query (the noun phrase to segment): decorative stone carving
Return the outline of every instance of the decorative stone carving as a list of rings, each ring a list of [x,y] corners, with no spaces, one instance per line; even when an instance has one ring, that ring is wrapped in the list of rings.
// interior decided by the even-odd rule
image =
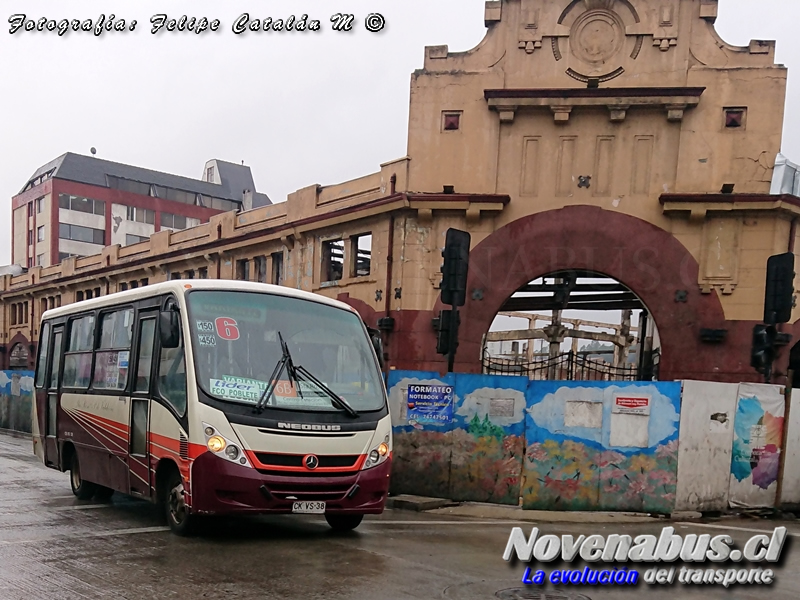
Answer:
[[[622,49],[625,39],[625,32],[624,25],[617,14],[611,11],[603,10],[593,10],[585,13],[578,18],[572,28],[570,35],[570,49],[574,56],[580,60],[593,65],[605,64],[615,59]]]
[[[522,0],[521,7],[520,25],[519,42],[518,47],[525,50],[526,53],[531,54],[542,47],[542,32],[540,31],[539,22],[541,11],[535,0]]]

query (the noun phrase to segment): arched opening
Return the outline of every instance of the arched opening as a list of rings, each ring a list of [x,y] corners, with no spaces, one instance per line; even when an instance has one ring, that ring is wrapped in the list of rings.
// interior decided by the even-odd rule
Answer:
[[[13,370],[23,370],[29,368],[29,352],[26,344],[18,343],[12,347],[9,357],[9,367]]]
[[[484,338],[482,353],[482,372],[489,374],[521,375],[536,380],[615,381],[649,381],[658,379],[661,342],[656,324],[645,304],[631,289],[616,279],[594,271],[577,270],[555,272],[536,279],[522,286],[502,304]]]

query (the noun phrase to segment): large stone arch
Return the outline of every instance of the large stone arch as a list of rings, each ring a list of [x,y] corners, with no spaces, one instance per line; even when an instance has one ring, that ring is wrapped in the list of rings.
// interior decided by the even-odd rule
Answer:
[[[636,217],[591,206],[572,206],[523,217],[501,228],[471,250],[468,286],[468,300],[462,312],[456,370],[475,372],[479,370],[482,338],[506,299],[524,284],[536,278],[556,271],[577,269],[594,271],[615,278],[635,292],[647,306],[659,329],[662,345],[660,377],[667,380],[695,378],[736,381],[757,380],[757,375],[749,366],[749,338],[753,322],[726,321],[717,293],[701,294],[698,284],[698,263],[686,248],[670,233]],[[728,329],[727,339],[721,345],[701,342],[701,329]],[[686,292],[685,301],[676,297],[676,292]],[[443,308],[438,300],[436,310]]]

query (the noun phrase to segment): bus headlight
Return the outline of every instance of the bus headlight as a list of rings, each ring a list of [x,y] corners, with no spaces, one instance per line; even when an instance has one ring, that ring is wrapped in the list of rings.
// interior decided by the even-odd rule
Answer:
[[[216,453],[220,452],[225,449],[226,445],[225,440],[221,437],[217,435],[208,438],[207,445],[210,451]]]
[[[389,457],[390,451],[388,443],[382,442],[370,451],[362,469],[367,469],[375,467],[382,463]]]
[[[203,430],[205,434],[206,443],[208,450],[218,457],[223,459],[243,466],[252,467],[252,466],[243,449],[240,442],[234,441],[217,433],[217,429],[203,422]]]

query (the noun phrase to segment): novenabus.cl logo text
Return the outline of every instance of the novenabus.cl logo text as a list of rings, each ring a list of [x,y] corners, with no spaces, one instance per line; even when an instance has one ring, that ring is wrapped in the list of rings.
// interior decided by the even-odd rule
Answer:
[[[673,527],[664,527],[660,535],[579,535],[540,535],[539,528],[533,528],[528,538],[521,528],[514,527],[511,532],[503,556],[507,562],[515,558],[525,562],[549,563],[558,560],[569,563],[579,559],[587,563],[658,563],[718,563],[746,561],[750,563],[775,563],[779,560],[787,535],[786,527],[779,527],[770,532],[752,536],[740,550],[729,535],[689,534],[683,536],[676,534]],[[738,569],[700,568],[682,566],[665,569],[651,568],[641,576],[646,584],[710,584],[728,586],[735,584],[771,584],[774,580],[774,570],[762,568]],[[588,566],[580,570],[559,569],[546,572],[528,567],[523,576],[523,583],[540,585],[548,581],[554,584],[595,585],[637,585],[641,573],[635,568],[594,569]]]

